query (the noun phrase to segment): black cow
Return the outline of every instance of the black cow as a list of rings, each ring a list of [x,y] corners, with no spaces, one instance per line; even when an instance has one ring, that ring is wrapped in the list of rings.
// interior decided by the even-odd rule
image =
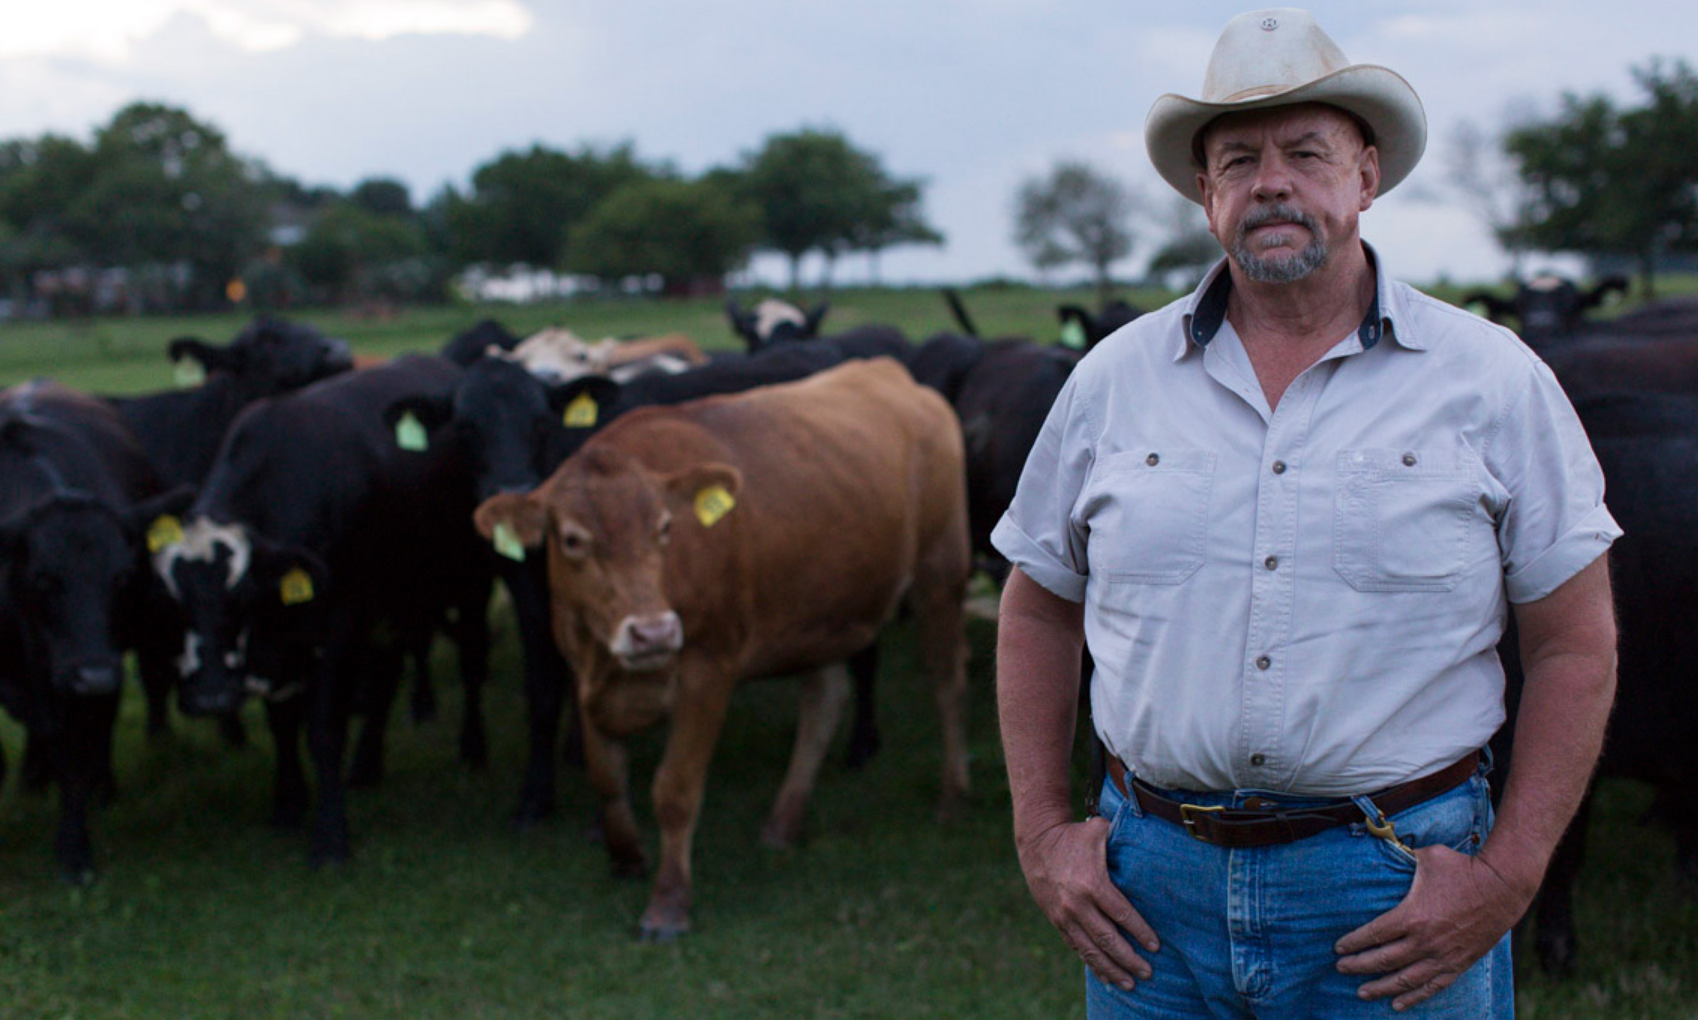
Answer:
[[[1597,775],[1626,777],[1648,782],[1657,791],[1659,804],[1677,806],[1661,818],[1674,827],[1679,868],[1689,878],[1698,879],[1698,820],[1687,808],[1698,791],[1698,630],[1692,623],[1698,611],[1698,421],[1698,399],[1649,394],[1615,394],[1576,405],[1606,477],[1608,507],[1625,532],[1609,554],[1619,630],[1617,695]],[[1571,970],[1578,954],[1571,895],[1582,864],[1590,804],[1590,793],[1555,853],[1531,918],[1536,927],[1536,952],[1544,969],[1554,974]],[[1513,768],[1513,722],[1523,679],[1513,629],[1498,648],[1509,677],[1507,704],[1511,722],[1492,742],[1501,768]]]
[[[754,354],[785,344],[825,340],[836,344],[848,358],[892,357],[905,364],[913,353],[913,346],[901,330],[888,325],[865,325],[823,337],[819,336],[818,327],[830,305],[822,301],[806,314],[794,305],[768,298],[759,303],[752,312],[744,312],[734,299],[727,302],[727,315],[735,332],[744,339],[748,352]]]
[[[1088,352],[1108,336],[1137,318],[1142,312],[1133,305],[1121,299],[1104,304],[1099,313],[1093,315],[1081,306],[1069,304],[1057,306],[1057,314],[1062,326],[1062,345]]]
[[[382,734],[408,637],[434,628],[450,609],[454,614],[468,709],[461,752],[472,738],[477,697],[487,670],[487,605],[492,579],[483,544],[471,527],[471,485],[466,460],[451,442],[420,450],[401,450],[382,418],[383,409],[404,398],[446,395],[463,371],[437,357],[408,356],[384,366],[347,374],[253,405],[235,421],[176,541],[154,554],[153,565],[190,622],[181,660],[180,707],[188,714],[229,714],[249,692],[263,696],[276,745],[276,815],[284,825],[300,821],[308,799],[297,746],[304,725],[320,788],[310,843],[314,862],[341,861],[349,855],[342,766],[349,718],[362,709],[367,718],[348,783],[374,782],[382,770]],[[372,634],[395,634],[399,647],[378,645]]]
[[[483,357],[491,346],[509,352],[517,346],[521,338],[510,332],[495,320],[486,318],[449,340],[440,351],[441,356],[463,367],[468,367]]]
[[[93,877],[93,854],[85,813],[89,797],[113,790],[110,757],[111,737],[123,674],[121,652],[134,647],[144,672],[168,672],[171,653],[157,615],[159,604],[147,573],[144,535],[153,519],[186,501],[186,491],[163,496],[142,452],[108,405],[51,383],[35,382],[0,393],[0,590],[0,701],[27,729],[26,773],[38,769],[38,779],[57,778],[62,810],[55,843],[59,866],[67,879],[80,882]]]
[[[1572,281],[1559,276],[1543,275],[1518,284],[1514,296],[1507,300],[1485,290],[1472,292],[1464,297],[1463,305],[1478,304],[1484,306],[1490,319],[1501,324],[1518,324],[1520,338],[1535,348],[1549,347],[1583,334],[1587,329],[1586,313],[1600,305],[1610,292],[1626,294],[1627,280],[1620,276],[1607,276],[1590,289],[1582,290]]]

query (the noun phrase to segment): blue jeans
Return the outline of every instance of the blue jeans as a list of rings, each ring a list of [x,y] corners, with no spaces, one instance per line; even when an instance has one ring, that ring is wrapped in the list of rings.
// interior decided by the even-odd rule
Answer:
[[[1397,905],[1407,893],[1415,873],[1414,858],[1388,841],[1371,835],[1362,823],[1345,824],[1293,843],[1231,850],[1195,840],[1182,826],[1144,814],[1110,782],[1104,782],[1100,811],[1113,822],[1107,851],[1110,877],[1159,936],[1162,949],[1146,956],[1155,973],[1129,993],[1103,983],[1087,971],[1087,1015],[1091,1018],[1314,1020],[1398,1015],[1463,1020],[1503,1020],[1514,1017],[1509,935],[1447,989],[1401,1014],[1393,1014],[1391,999],[1359,1000],[1356,990],[1373,977],[1338,973],[1333,945],[1342,936]],[[1399,838],[1412,848],[1440,843],[1473,855],[1491,828],[1492,813],[1483,769],[1454,789],[1390,817]],[[1234,805],[1251,795],[1293,806],[1318,802],[1246,789],[1228,794],[1163,793],[1190,803]]]

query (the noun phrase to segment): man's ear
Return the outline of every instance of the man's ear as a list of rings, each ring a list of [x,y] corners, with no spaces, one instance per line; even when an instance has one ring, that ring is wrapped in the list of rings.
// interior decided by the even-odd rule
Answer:
[[[547,507],[530,493],[501,493],[488,499],[478,506],[474,513],[474,523],[478,531],[487,541],[498,542],[497,528],[506,528],[524,549],[536,549],[543,544],[547,526]]]
[[[1362,189],[1358,212],[1365,212],[1370,208],[1378,194],[1381,181],[1381,172],[1378,148],[1371,144],[1364,147],[1358,172],[1362,175]]]
[[[740,472],[735,466],[711,461],[662,478],[662,485],[670,504],[676,508],[689,511],[704,527],[712,527],[735,509],[743,480]]]

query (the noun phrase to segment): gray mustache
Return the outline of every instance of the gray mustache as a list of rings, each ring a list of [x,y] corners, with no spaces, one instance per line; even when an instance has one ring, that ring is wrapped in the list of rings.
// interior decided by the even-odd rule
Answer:
[[[1283,204],[1268,206],[1259,206],[1251,210],[1245,217],[1240,226],[1239,233],[1240,240],[1250,230],[1275,222],[1290,222],[1304,227],[1312,233],[1316,232],[1317,225],[1313,217],[1292,206]]]

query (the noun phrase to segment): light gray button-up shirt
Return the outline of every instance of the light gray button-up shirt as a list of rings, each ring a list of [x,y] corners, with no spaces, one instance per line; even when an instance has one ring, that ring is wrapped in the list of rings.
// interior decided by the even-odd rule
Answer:
[[[1190,298],[1140,318],[1106,340],[1077,367],[1053,408],[1026,465],[1015,500],[991,538],[1012,563],[1058,597],[1085,603],[1084,630],[1097,669],[1090,693],[1095,724],[1108,749],[1149,783],[1191,790],[1265,789],[1328,797],[1366,792],[1431,773],[1483,745],[1503,721],[1503,673],[1494,648],[1506,624],[1507,603],[1541,599],[1606,551],[1620,531],[1603,504],[1603,476],[1571,406],[1547,367],[1509,331],[1391,280],[1379,267],[1373,308],[1361,325],[1294,381],[1271,411],[1239,338],[1225,316],[1230,280],[1223,260]]]

